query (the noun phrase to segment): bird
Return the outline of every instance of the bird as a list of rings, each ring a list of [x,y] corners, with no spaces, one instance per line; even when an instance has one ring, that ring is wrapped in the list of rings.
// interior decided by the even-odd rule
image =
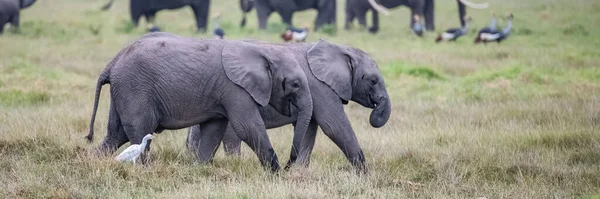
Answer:
[[[494,13],[496,12],[492,13],[492,18],[488,27],[486,27],[482,28],[479,32],[486,31],[496,31],[496,13]]]
[[[159,27],[155,25],[151,24],[148,24],[147,28],[148,32],[159,32],[161,31]]]
[[[495,30],[495,28],[491,28],[485,29],[480,30],[475,39],[475,44],[482,42],[485,44],[488,42],[495,42],[499,43],[504,40],[510,35],[512,26],[512,22],[513,17],[512,13],[510,13],[506,15],[507,25],[502,31]],[[494,24],[495,26],[495,21]]]
[[[412,26],[413,31],[417,36],[422,37],[424,31],[423,24],[422,24],[420,19],[421,19],[419,15],[415,15],[414,18],[414,22]]]
[[[308,35],[309,30],[307,26],[304,26],[304,28],[297,28],[290,26],[281,34],[281,38],[286,42],[291,41],[300,42],[304,42],[306,39]]]
[[[220,12],[217,12],[216,16],[215,17],[215,25],[216,23],[213,33],[213,37],[216,39],[223,39],[225,38],[225,34],[224,30],[220,28],[218,20],[220,19]]]
[[[436,43],[443,41],[457,41],[455,40],[467,33],[468,27],[468,23],[473,19],[469,16],[468,16],[466,17],[465,18],[465,25],[460,28],[451,28],[439,34],[435,41],[436,41]]]
[[[152,134],[147,134],[149,135],[144,136],[142,140],[141,144],[132,144],[117,156],[116,155],[115,160],[122,162],[123,161],[130,161],[134,163],[135,164],[137,158],[145,149],[148,142],[148,140],[152,140]]]

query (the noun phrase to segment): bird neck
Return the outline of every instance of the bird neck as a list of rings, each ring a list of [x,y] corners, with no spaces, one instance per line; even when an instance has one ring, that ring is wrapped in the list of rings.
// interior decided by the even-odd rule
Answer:
[[[492,29],[496,27],[496,18],[494,17],[492,17],[489,27]]]
[[[147,144],[148,140],[149,139],[143,139],[141,145],[140,143],[141,148],[145,148]]]
[[[510,19],[507,21],[507,26],[503,29],[502,33],[505,35],[511,34],[510,33],[512,27],[512,23]]]

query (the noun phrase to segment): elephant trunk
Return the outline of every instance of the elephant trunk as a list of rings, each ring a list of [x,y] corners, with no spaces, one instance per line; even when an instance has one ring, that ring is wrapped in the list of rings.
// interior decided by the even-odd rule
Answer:
[[[298,102],[297,100],[296,106],[298,109],[298,114],[295,127],[294,130],[294,135],[303,135],[299,137],[303,139],[306,133],[308,129],[309,124],[312,118],[313,108],[312,95],[311,97],[310,91],[306,90],[307,92],[300,93],[296,93]]]
[[[390,116],[391,112],[391,105],[390,100],[388,95],[387,94],[383,97],[381,97],[375,102],[376,106],[373,110],[370,115],[370,123],[372,127],[379,128],[386,124]]]
[[[32,5],[37,1],[35,0],[21,0],[20,3],[20,9],[23,9],[28,7]]]

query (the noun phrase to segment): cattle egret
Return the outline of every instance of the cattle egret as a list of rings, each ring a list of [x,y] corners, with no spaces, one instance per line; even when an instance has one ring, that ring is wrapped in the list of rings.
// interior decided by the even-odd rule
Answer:
[[[146,147],[148,140],[152,139],[152,136],[153,135],[149,134],[144,137],[143,138],[141,144],[133,144],[127,148],[115,158],[115,160],[120,161],[130,161],[134,163],[134,165],[137,158],[143,151]]]

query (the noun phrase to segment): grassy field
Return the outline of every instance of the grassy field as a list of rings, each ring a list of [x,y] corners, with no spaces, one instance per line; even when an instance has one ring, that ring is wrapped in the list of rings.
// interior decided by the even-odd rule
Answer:
[[[89,144],[82,138],[87,134],[97,76],[119,50],[145,32],[143,26],[136,29],[130,25],[127,0],[117,1],[112,10],[100,13],[101,0],[42,0],[22,12],[21,33],[0,35],[0,184],[0,198],[369,198],[600,198],[600,38],[600,13],[600,0],[489,0],[491,7],[486,10],[468,10],[473,19],[472,32],[455,43],[434,44],[434,33],[429,33],[423,38],[414,37],[408,28],[409,10],[405,8],[394,9],[389,17],[381,16],[381,33],[373,35],[356,28],[350,31],[343,30],[343,0],[338,0],[338,32],[311,33],[308,40],[313,41],[323,38],[335,43],[355,46],[371,54],[383,72],[393,106],[392,116],[386,126],[377,130],[368,125],[369,110],[353,103],[345,107],[366,156],[371,175],[355,176],[340,150],[320,132],[318,136],[310,167],[293,169],[276,176],[262,170],[256,157],[245,144],[240,158],[226,157],[220,149],[213,165],[198,165],[184,147],[185,130],[167,131],[155,136],[151,153],[152,161],[148,166],[115,163],[111,158],[97,159],[87,153],[100,143],[105,133],[109,100],[108,92],[103,92],[96,125],[96,143]],[[241,16],[237,0],[212,1],[211,12],[220,11],[224,13],[221,24],[230,39],[251,38],[278,42],[282,26],[278,15],[272,15],[268,30],[259,31],[254,10],[249,16],[247,29],[237,27]],[[514,15],[513,35],[501,44],[473,45],[475,30],[487,25],[493,11],[502,14],[510,10]],[[212,37],[211,33],[196,34],[191,9],[159,12],[157,23],[166,31],[198,38]],[[438,31],[457,26],[458,20],[455,1],[437,1],[436,26]],[[290,127],[269,130],[269,135],[281,162],[287,162],[292,135]],[[307,11],[295,14],[294,24],[312,24],[316,11]],[[499,21],[499,27],[505,27],[505,21]]]

